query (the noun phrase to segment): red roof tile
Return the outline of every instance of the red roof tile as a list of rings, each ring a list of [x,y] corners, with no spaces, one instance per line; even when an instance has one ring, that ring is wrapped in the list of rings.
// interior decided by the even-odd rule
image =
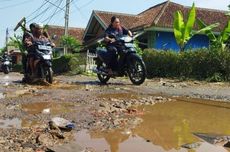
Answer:
[[[95,11],[96,15],[100,18],[103,23],[108,26],[110,22],[111,17],[115,15],[115,16],[119,17],[123,25],[129,29],[134,29],[140,27],[148,27],[153,26],[167,28],[172,28],[173,26],[173,16],[176,11],[181,10],[186,17],[190,8],[191,7],[184,6],[173,2],[167,1],[152,7],[141,13],[136,15],[117,13],[113,12]],[[229,18],[225,15],[227,11],[215,10],[213,9],[197,8],[197,18],[201,19],[207,24],[220,23],[220,26],[215,31],[219,31],[224,28]]]
[[[47,30],[50,36],[51,37],[55,36],[53,35],[57,36],[57,40],[56,40],[53,42],[57,45],[55,46],[59,46],[60,42],[60,38],[63,36],[65,31],[63,26],[59,26],[49,25]],[[84,31],[86,29],[80,28],[76,28],[70,27],[68,31],[69,35],[73,36],[74,37],[81,42],[83,41],[83,37]]]
[[[134,21],[139,20],[139,17],[135,15],[128,14],[118,13],[112,12],[98,11],[94,11],[97,16],[101,19],[106,26],[109,26],[111,18],[114,16],[118,17],[121,21],[124,26],[129,29],[133,27],[133,25]]]

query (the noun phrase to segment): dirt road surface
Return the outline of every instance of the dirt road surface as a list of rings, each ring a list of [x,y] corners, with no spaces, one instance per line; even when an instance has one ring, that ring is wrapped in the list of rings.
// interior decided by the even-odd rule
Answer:
[[[147,80],[142,86],[135,86],[127,79],[115,79],[110,81],[108,85],[101,85],[98,81],[96,77],[92,77],[80,75],[76,76],[56,76],[54,84],[50,85],[42,83],[34,85],[21,84],[22,75],[17,73],[11,73],[8,75],[0,74],[0,151],[20,151],[24,152],[35,151],[39,152],[44,151],[77,151],[102,152],[109,151],[113,152],[140,151],[146,152],[157,151],[188,151],[181,145],[197,142],[201,144],[194,144],[195,151],[204,151],[204,149],[215,149],[220,152],[228,151],[228,149],[205,142],[193,136],[191,132],[198,132],[220,134],[230,134],[230,126],[225,124],[230,120],[228,120],[230,104],[228,104],[230,97],[229,83],[211,83],[195,81],[184,81],[165,79],[157,79]],[[75,124],[75,128],[70,131],[60,130],[60,128],[51,126],[49,122],[55,117],[60,117],[71,121]],[[215,113],[216,117],[207,118],[211,113]],[[135,145],[141,145],[136,148]],[[206,125],[201,125],[205,122]]]

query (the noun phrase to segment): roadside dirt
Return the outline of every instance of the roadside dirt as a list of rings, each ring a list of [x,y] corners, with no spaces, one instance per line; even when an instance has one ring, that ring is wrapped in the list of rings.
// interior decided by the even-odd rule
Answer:
[[[164,124],[154,125],[160,119],[165,120],[170,115],[157,116],[157,113],[166,113],[174,105],[178,104],[179,111],[180,107],[184,109],[189,108],[180,103],[194,103],[191,105],[204,104],[217,108],[222,108],[226,109],[230,108],[228,102],[230,99],[229,83],[212,83],[193,81],[183,81],[164,79],[158,79],[148,80],[141,86],[133,86],[128,79],[121,79],[113,80],[107,85],[100,85],[96,77],[78,76],[56,76],[54,85],[27,85],[20,82],[22,75],[15,73],[11,73],[7,75],[0,74],[0,151],[22,151],[24,152],[35,151],[39,152],[44,151],[63,151],[63,149],[71,147],[77,151],[109,151],[114,152],[123,151],[127,151],[127,147],[133,146],[128,144],[126,148],[120,149],[116,147],[128,139],[129,142],[136,139],[132,139],[130,135],[139,137],[136,142],[145,145],[145,142],[160,145],[165,150],[177,149],[183,144],[196,141],[186,132],[183,138],[184,140],[176,144],[174,139],[167,142],[169,146],[162,144],[164,141],[158,141],[156,129]],[[61,138],[58,130],[49,126],[49,121],[54,117],[60,117],[74,122],[75,128],[71,131],[63,131]],[[94,141],[89,138],[84,142],[80,139],[86,139],[86,136],[97,137],[109,140],[110,146],[106,145],[102,150],[94,144],[86,144]],[[193,115],[189,118],[174,116],[179,120],[175,123],[183,122],[175,125],[179,126],[176,130],[181,134],[180,126],[187,125],[187,119],[192,122],[197,115]],[[208,130],[210,132],[221,134],[230,133],[226,129],[230,130],[230,126],[225,126],[224,121],[222,126],[218,126],[218,129]],[[175,131],[162,127],[162,132],[166,131],[173,136]],[[208,113],[216,112],[221,116],[221,110],[211,109],[207,109]],[[205,131],[205,126],[201,126],[191,130],[192,131]],[[155,111],[155,105],[160,107],[157,112],[146,115],[149,111]],[[207,125],[213,125],[209,122],[218,121],[218,118],[214,118],[207,122]],[[151,137],[145,136],[146,132],[142,130],[145,126]],[[119,139],[112,139],[107,136],[117,135]],[[149,124],[143,125],[148,121],[153,121],[153,124]],[[153,151],[150,149],[145,149],[146,152]],[[196,105],[191,113],[196,111]],[[187,111],[181,111],[181,116]],[[199,100],[193,98],[205,99],[209,100]],[[162,139],[167,138],[162,134]],[[228,115],[228,111],[222,114]],[[206,119],[201,113],[202,119]],[[216,149],[220,151],[226,149]],[[208,101],[215,100],[220,102]],[[167,124],[168,127],[173,124]],[[167,106],[159,106],[166,104]],[[191,123],[199,123],[195,121]],[[163,108],[168,107],[168,110]],[[114,148],[107,148],[112,146]],[[111,141],[115,140],[115,143]],[[59,146],[66,145],[63,147]]]

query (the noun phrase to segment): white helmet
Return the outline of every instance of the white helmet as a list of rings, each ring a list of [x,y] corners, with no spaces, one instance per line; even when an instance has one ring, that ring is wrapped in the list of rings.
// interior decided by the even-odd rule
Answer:
[[[44,25],[41,23],[36,23],[35,27],[38,28],[44,28]]]

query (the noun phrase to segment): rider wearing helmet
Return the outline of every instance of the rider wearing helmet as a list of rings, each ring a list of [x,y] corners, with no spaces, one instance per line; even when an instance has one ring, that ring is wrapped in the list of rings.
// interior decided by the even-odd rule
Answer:
[[[33,46],[33,42],[36,41],[50,41],[48,34],[43,30],[43,26],[42,24],[32,23],[30,26],[30,33],[25,33],[23,37],[23,42],[28,52],[27,58],[29,62],[29,66],[31,70],[32,74],[32,77],[35,77],[35,69],[38,62],[36,59],[35,53],[34,50],[35,50]],[[52,42],[52,46],[54,47],[55,46]]]

